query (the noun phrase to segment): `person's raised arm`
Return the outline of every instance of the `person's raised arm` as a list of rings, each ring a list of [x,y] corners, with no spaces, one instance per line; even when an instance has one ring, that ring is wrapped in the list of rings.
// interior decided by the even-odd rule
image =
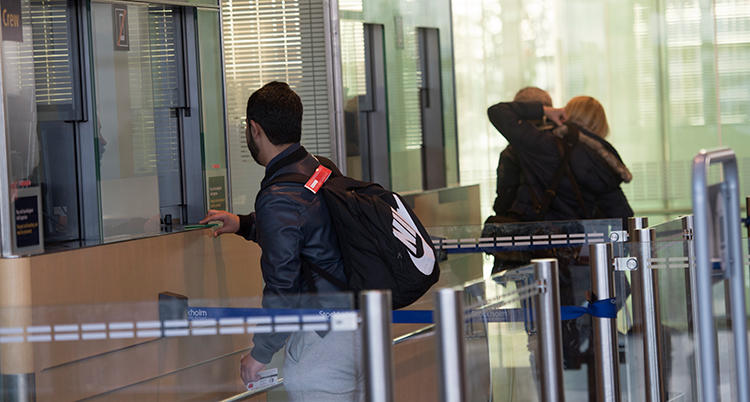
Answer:
[[[542,120],[545,114],[544,106],[539,102],[508,102],[506,103],[499,103],[490,107],[487,112],[490,121],[493,125],[508,141],[512,145],[519,150],[531,149],[540,138],[547,134],[542,132],[533,125],[531,121]]]

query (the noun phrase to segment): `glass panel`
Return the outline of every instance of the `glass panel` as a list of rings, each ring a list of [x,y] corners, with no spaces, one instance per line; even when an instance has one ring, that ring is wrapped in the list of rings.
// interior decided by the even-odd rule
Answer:
[[[36,97],[39,120],[79,120],[81,115],[80,83],[77,74],[79,66],[75,64],[78,56],[77,40],[76,13],[68,11],[68,0],[32,0],[31,5],[31,22],[33,33],[34,57],[34,64],[36,83]]]
[[[224,74],[222,61],[220,27],[220,16],[219,11],[200,9],[197,12],[197,36],[200,64],[201,118],[201,131],[203,139],[204,167],[206,175],[205,183],[207,187],[227,189],[226,132],[226,122],[224,84],[223,78]],[[208,206],[216,202],[216,196],[212,197],[208,188],[205,192]],[[225,192],[223,206],[227,205]]]
[[[382,24],[384,35],[387,104],[388,108],[388,142],[390,161],[391,189],[398,192],[422,190],[422,138],[419,85],[420,81],[418,27],[436,28],[439,32],[440,60],[440,78],[442,89],[444,155],[447,185],[458,183],[458,163],[457,135],[453,78],[453,51],[451,21],[451,1],[420,0],[407,2],[396,0],[383,1],[349,0],[339,2],[344,99],[349,102],[348,109],[353,111],[356,105],[353,99],[365,93],[365,75],[363,39],[361,34],[362,24]]]
[[[537,334],[534,324],[534,299],[541,292],[535,278],[533,265],[509,270],[488,279],[466,284],[464,291],[464,305],[466,317],[465,337],[464,341],[467,361],[469,400],[475,401],[491,399],[496,402],[517,400],[536,401],[539,395],[537,366],[545,364],[537,360],[536,340]]]
[[[286,305],[273,297],[195,300],[172,294],[161,294],[159,301],[50,306],[0,309],[0,335],[3,381],[11,381],[17,376],[34,374],[37,401],[106,400],[186,400],[217,401],[242,394],[250,395],[238,369],[241,359],[250,353],[254,356],[274,355],[264,370],[272,371],[252,385],[252,391],[273,389],[279,400],[286,400],[285,392],[303,393],[315,400],[327,400],[317,392],[323,384],[334,385],[344,392],[355,390],[361,392],[364,378],[361,368],[361,336],[351,294],[301,295],[297,302],[306,309],[275,309],[262,306]],[[272,344],[283,346],[285,339],[287,347],[274,354]]]
[[[149,5],[149,25],[150,55],[153,79],[154,119],[154,134],[156,145],[156,162],[159,179],[159,196],[161,215],[170,214],[174,223],[183,223],[182,219],[183,194],[181,150],[178,113],[177,108],[185,105],[183,77],[182,37],[179,24],[181,17],[173,6]]]
[[[362,180],[362,165],[363,161],[360,128],[360,115],[359,98],[367,95],[367,74],[365,50],[364,25],[361,21],[342,20],[340,24],[343,92],[344,106],[344,124],[347,161],[346,166],[348,176]]]
[[[249,0],[233,1],[226,0],[222,2],[223,42],[226,67],[228,149],[232,173],[232,203],[235,212],[248,213],[254,209],[254,200],[264,174],[264,169],[256,164],[248,150],[245,135],[245,117],[247,101],[250,95],[265,84],[275,80],[287,82],[300,97],[304,108],[301,143],[311,153],[330,158],[332,148],[331,103],[329,99],[326,33],[329,28],[324,23],[327,10],[323,3],[309,0],[301,1]]]
[[[450,255],[449,262],[464,254],[486,253],[483,271],[485,277],[503,270],[527,264],[534,258],[549,258],[574,259],[588,255],[588,248],[584,246],[590,243],[610,242],[610,236],[622,236],[622,222],[619,218],[598,220],[533,222],[498,224],[434,227],[426,228],[431,237],[436,250],[446,255]],[[464,277],[463,280],[474,279]],[[454,273],[460,272],[453,269]]]
[[[8,142],[8,154],[9,180],[14,188],[30,185],[23,183],[34,176],[40,160],[38,144],[35,79],[33,64],[33,48],[31,19],[29,11],[30,5],[29,1],[21,1],[15,15],[20,26],[13,32],[9,32],[3,35],[2,52],[3,67],[2,76],[6,121],[5,120]]]
[[[493,274],[511,272],[537,258],[556,258],[558,262],[561,306],[586,306],[591,286],[588,244],[609,242],[612,236],[622,236],[622,219],[594,220],[515,223],[510,224],[437,227],[427,228],[439,255],[443,254],[447,261],[441,263],[441,279],[439,285],[459,282],[463,279],[482,277],[486,278]],[[563,322],[562,331],[564,375],[566,400],[596,400],[593,396],[594,383],[587,380],[594,377],[591,316],[585,315],[575,319]],[[615,283],[621,287],[619,278]]]
[[[461,184],[483,183],[482,206],[484,217],[490,214],[494,193],[498,155],[508,142],[487,122],[486,110],[492,104],[513,99],[515,92],[527,86],[537,86],[550,92],[556,107],[563,107],[573,96],[586,95],[598,98],[607,112],[611,133],[607,138],[615,147],[633,174],[633,182],[621,186],[637,215],[651,217],[652,224],[690,212],[690,160],[701,149],[728,146],[736,150],[739,164],[745,171],[750,163],[749,141],[744,129],[750,107],[750,95],[744,89],[750,76],[750,42],[747,0],[725,0],[712,4],[692,1],[638,0],[617,2],[573,0],[562,3],[551,0],[526,0],[511,4],[498,0],[458,0],[452,2],[459,139]],[[750,175],[743,175],[741,187],[746,195],[750,186]]]
[[[558,262],[561,306],[586,306],[591,288],[591,272],[589,264],[589,244],[607,242],[615,237],[622,236],[622,221],[618,219],[606,220],[563,221],[503,224],[485,227],[477,225],[467,226],[433,227],[427,229],[438,252],[444,259],[441,263],[441,279],[436,287],[456,284],[471,278],[485,278],[494,273],[492,280],[502,283],[502,292],[509,292],[525,279],[533,282],[533,271],[526,266],[534,258],[556,258]],[[527,328],[510,320],[508,324],[496,324],[501,338],[510,330],[516,331],[511,341],[502,340],[497,347],[494,337],[489,345],[493,374],[494,400],[537,400],[537,386],[533,382],[527,344],[536,340],[526,335]],[[595,400],[593,377],[596,369],[593,365],[593,345],[591,316],[584,316],[562,322],[563,374],[566,400]],[[631,292],[626,278],[615,278],[615,284],[625,295]],[[521,310],[516,310],[515,316],[503,311],[508,317],[524,317]],[[623,315],[623,303],[618,303],[618,309]]]
[[[32,0],[31,5],[31,16],[30,21],[33,34],[36,110],[39,121],[39,144],[41,159],[33,179],[34,184],[41,183],[44,234],[45,244],[79,239],[79,212],[76,163],[70,163],[77,159],[73,121],[80,120],[83,116],[82,110],[78,43],[77,14],[74,8],[68,8],[67,0]]]
[[[617,244],[614,256],[625,258],[634,257],[639,259],[638,270],[616,273],[635,282],[635,276],[643,277],[644,272],[640,271],[645,264],[646,275],[653,280],[655,292],[655,305],[659,308],[654,312],[640,310],[635,297],[648,297],[648,286],[643,291],[637,284],[633,285],[632,294],[622,287],[619,291],[629,295],[625,309],[618,317],[621,327],[627,330],[627,335],[623,337],[626,367],[622,375],[622,391],[629,400],[640,400],[646,398],[646,393],[653,388],[654,380],[646,379],[644,370],[648,354],[645,344],[647,337],[643,326],[648,314],[656,314],[657,325],[656,342],[665,392],[668,400],[699,401],[699,383],[700,369],[695,305],[694,282],[691,276],[695,267],[692,257],[692,241],[664,241],[662,242]],[[716,320],[720,350],[720,359],[722,367],[727,360],[727,350],[725,346],[726,329],[724,313],[724,301],[714,300],[717,316]],[[715,290],[716,297],[723,299],[723,286],[718,284],[723,282],[717,276]],[[724,387],[729,385],[729,378],[722,368],[721,379],[722,395]],[[642,264],[641,257],[651,255]]]
[[[96,98],[96,119],[98,123],[99,167],[103,235],[104,241],[137,235],[155,233],[160,230],[160,215],[159,182],[157,160],[157,132],[164,125],[176,128],[169,116],[164,122],[158,116],[161,99],[155,98],[168,76],[154,74],[162,60],[157,46],[151,40],[149,5],[92,3],[91,8]]]

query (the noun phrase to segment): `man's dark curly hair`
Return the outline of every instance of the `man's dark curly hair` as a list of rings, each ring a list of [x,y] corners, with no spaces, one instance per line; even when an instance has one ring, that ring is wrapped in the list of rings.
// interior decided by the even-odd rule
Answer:
[[[301,127],[303,108],[300,97],[284,82],[274,81],[268,83],[253,93],[248,99],[246,111],[247,125],[252,120],[259,124],[272,144],[277,145],[300,142],[301,136]]]

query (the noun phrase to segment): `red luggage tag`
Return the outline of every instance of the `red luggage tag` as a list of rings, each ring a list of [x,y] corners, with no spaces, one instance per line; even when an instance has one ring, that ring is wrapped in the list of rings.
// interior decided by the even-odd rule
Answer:
[[[319,191],[323,184],[329,177],[332,171],[321,164],[315,171],[305,185],[305,187],[315,194]]]

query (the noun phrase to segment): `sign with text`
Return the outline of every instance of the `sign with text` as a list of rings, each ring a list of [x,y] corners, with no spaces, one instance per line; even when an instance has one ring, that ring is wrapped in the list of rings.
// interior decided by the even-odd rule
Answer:
[[[113,12],[114,44],[114,49],[117,50],[128,51],[129,47],[128,13],[127,6],[121,5],[112,5]]]
[[[3,41],[10,41],[23,42],[23,33],[21,25],[21,7],[20,0],[1,0],[0,3],[2,22],[2,33]]]
[[[209,192],[209,209],[218,210],[226,210],[227,206],[226,199],[226,194],[225,181],[224,176],[217,176],[208,178]]]
[[[42,221],[40,187],[26,187],[18,189],[17,198],[12,202],[11,211],[13,215],[13,254],[31,254],[39,252],[43,252],[43,230]]]

